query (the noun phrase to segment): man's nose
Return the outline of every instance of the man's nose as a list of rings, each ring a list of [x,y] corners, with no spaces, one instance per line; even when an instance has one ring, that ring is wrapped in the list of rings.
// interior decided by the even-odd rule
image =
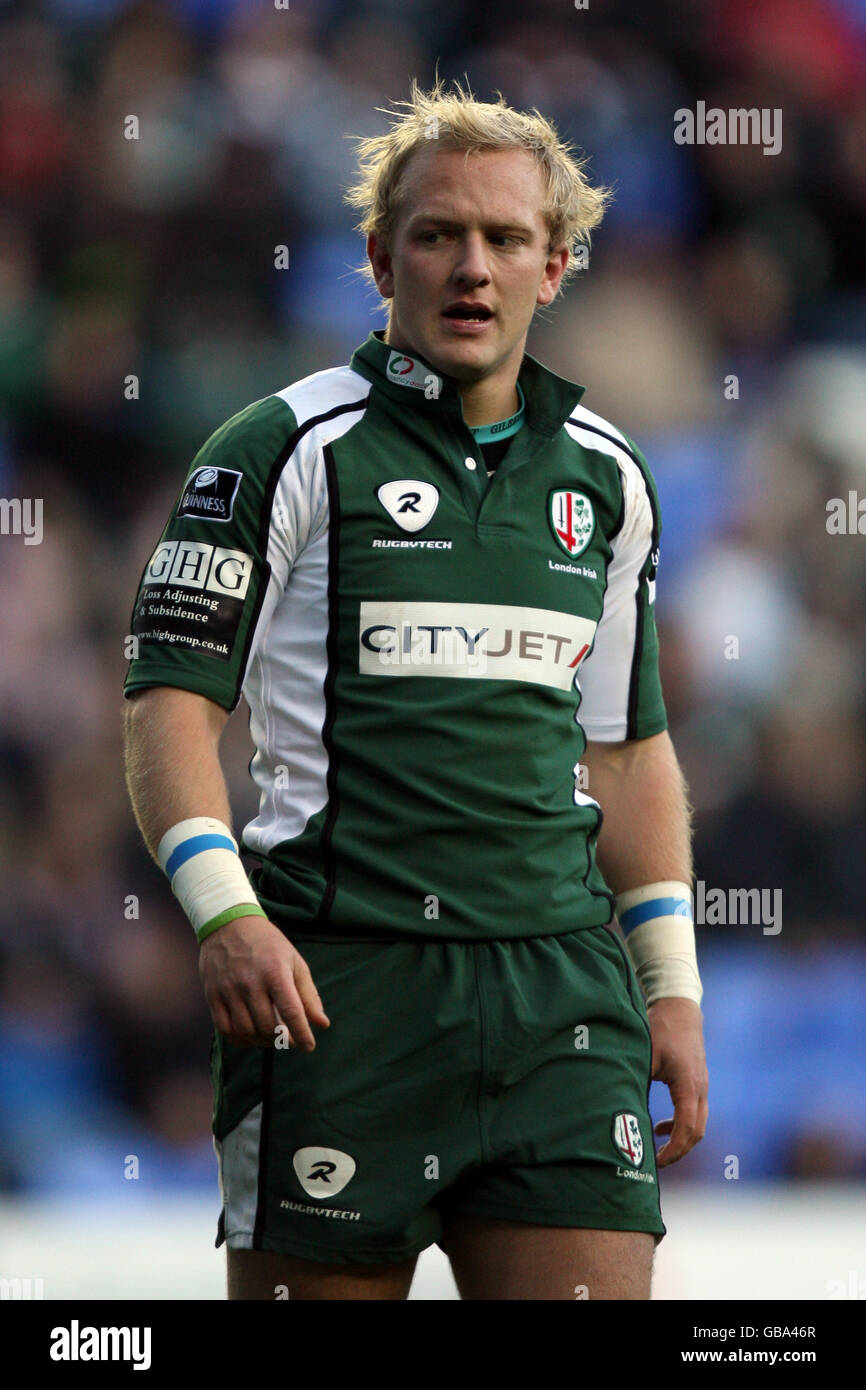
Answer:
[[[475,285],[488,282],[490,276],[487,244],[483,236],[479,233],[470,232],[459,242],[460,250],[454,269],[454,278],[460,282]]]

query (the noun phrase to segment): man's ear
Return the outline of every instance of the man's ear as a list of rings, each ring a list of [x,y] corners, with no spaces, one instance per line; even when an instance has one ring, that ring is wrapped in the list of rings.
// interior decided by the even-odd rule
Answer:
[[[569,257],[569,251],[566,243],[562,243],[559,247],[549,252],[548,258],[536,301],[540,305],[546,305],[552,302],[558,292]]]
[[[394,282],[391,257],[383,240],[372,232],[368,235],[366,245],[367,253],[372,269],[377,287],[382,298],[389,299],[394,297]]]

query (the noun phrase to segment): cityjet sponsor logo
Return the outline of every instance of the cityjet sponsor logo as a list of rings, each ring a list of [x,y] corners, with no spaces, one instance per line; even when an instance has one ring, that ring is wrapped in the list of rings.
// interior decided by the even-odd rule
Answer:
[[[361,604],[359,631],[359,673],[371,675],[466,677],[524,681],[568,691],[573,686],[578,668],[591,646],[597,624],[585,618],[544,609],[467,603],[408,603],[367,601]]]
[[[386,370],[389,379],[403,385],[423,390],[427,399],[438,399],[441,393],[442,383],[441,379],[427,367],[408,356],[392,351],[389,357]]]
[[[782,928],[782,889],[739,888],[726,890],[719,888],[708,888],[703,880],[697,879],[695,887],[695,902],[694,923],[708,926],[727,925],[762,925],[764,935],[775,935],[780,933]]]
[[[205,467],[195,470],[186,484],[176,513],[178,517],[195,516],[218,522],[226,522],[231,519],[234,502],[242,476],[240,472],[213,467]]]
[[[674,141],[681,145],[762,145],[764,155],[777,155],[782,149],[782,108],[757,108],[707,109],[705,101],[697,101],[695,110],[680,108],[674,114]]]
[[[146,569],[143,581],[144,585],[156,586],[174,584],[189,589],[212,592],[236,599],[243,599],[246,594],[253,566],[252,557],[243,551],[188,541],[166,541],[157,546]]]
[[[152,1329],[148,1327],[130,1327],[80,1326],[78,1319],[73,1319],[68,1327],[60,1326],[53,1328],[51,1333],[50,1358],[56,1361],[132,1361],[134,1370],[148,1370],[151,1365],[151,1343]]]

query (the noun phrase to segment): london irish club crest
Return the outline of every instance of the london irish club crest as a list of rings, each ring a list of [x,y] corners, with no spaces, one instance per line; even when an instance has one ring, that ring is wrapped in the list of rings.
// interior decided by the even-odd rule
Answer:
[[[564,490],[551,492],[549,503],[549,519],[554,536],[561,547],[573,559],[585,550],[593,534],[595,523],[593,507],[588,497],[582,493]]]
[[[635,1168],[640,1168],[643,1157],[643,1142],[637,1117],[629,1112],[620,1112],[615,1115],[612,1122],[612,1137],[616,1147],[624,1158]]]

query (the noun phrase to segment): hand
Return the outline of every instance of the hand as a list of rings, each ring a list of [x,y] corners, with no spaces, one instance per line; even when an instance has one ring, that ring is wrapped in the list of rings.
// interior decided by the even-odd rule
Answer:
[[[657,1153],[657,1166],[662,1167],[678,1161],[704,1137],[708,1114],[708,1081],[700,1006],[691,1000],[683,998],[665,998],[656,1001],[648,1010],[652,1044],[652,1077],[667,1084],[674,1106],[674,1117],[660,1122],[653,1128],[656,1135],[671,1135],[668,1141]]]
[[[200,948],[199,971],[216,1030],[237,1046],[274,1046],[277,1026],[286,1025],[290,1042],[311,1052],[316,1046],[310,1023],[330,1026],[307,964],[285,935],[264,917],[256,915],[234,919],[205,938]]]

